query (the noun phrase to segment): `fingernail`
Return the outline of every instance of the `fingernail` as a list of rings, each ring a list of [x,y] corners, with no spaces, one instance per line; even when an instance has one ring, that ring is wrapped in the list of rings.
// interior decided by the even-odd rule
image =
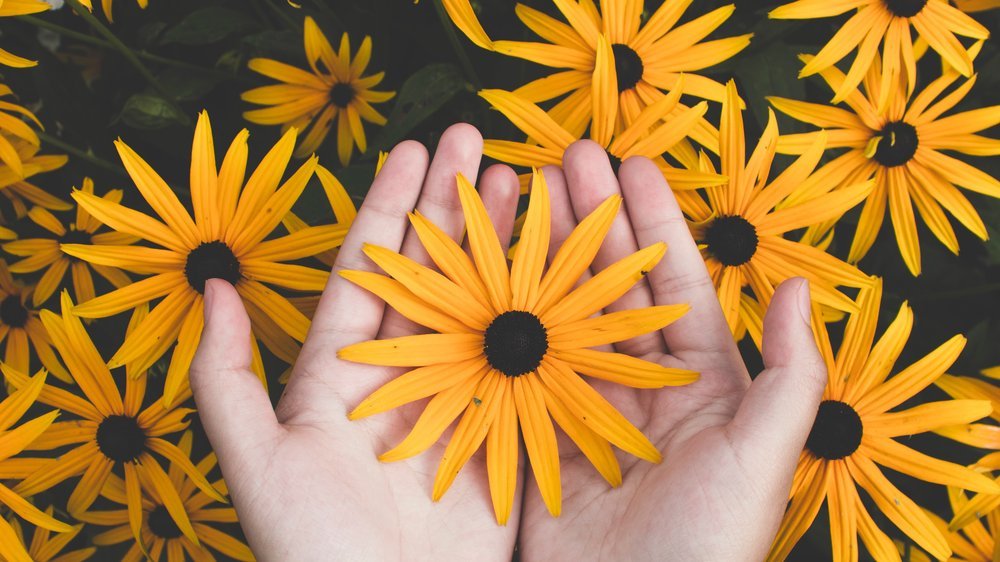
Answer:
[[[811,325],[812,319],[812,310],[810,292],[809,281],[804,278],[800,278],[797,290],[797,302],[799,311],[804,323],[807,325]]]
[[[211,320],[212,308],[213,310],[214,293],[213,284],[211,279],[206,280],[203,297],[204,307],[204,320],[207,325]]]

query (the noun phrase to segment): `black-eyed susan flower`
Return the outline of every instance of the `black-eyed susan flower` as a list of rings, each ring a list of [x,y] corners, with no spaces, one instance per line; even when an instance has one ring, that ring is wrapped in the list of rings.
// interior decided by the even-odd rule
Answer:
[[[30,122],[41,129],[42,125],[33,112],[15,102],[0,100],[0,133],[0,161],[12,170],[17,177],[23,177],[24,173],[21,155],[8,136],[15,138],[36,147],[40,146],[40,140],[37,134],[32,128]],[[0,97],[13,96],[13,92],[6,84],[0,84]],[[4,6],[0,6],[1,12]]]
[[[296,157],[304,157],[316,151],[336,124],[338,157],[342,165],[348,165],[355,146],[362,154],[368,149],[363,122],[385,125],[387,119],[371,105],[389,101],[396,93],[372,90],[384,79],[384,72],[364,76],[371,58],[372,42],[370,37],[366,37],[352,58],[348,33],[342,35],[339,50],[335,51],[312,17],[306,17],[304,29],[305,52],[312,72],[270,59],[256,57],[247,64],[251,70],[284,83],[256,88],[242,93],[243,101],[271,107],[244,112],[244,118],[253,123],[263,125],[282,125],[283,132],[293,127],[306,132],[295,153]]]
[[[522,4],[516,4],[515,13],[542,41],[489,41],[467,0],[445,2],[456,26],[478,45],[506,55],[531,61],[560,71],[521,86],[516,92],[528,101],[537,103],[563,97],[549,112],[552,117],[576,137],[581,136],[589,124],[592,139],[603,145],[609,143],[613,134],[629,126],[646,107],[663,97],[665,91],[680,89],[686,94],[717,101],[724,99],[725,88],[722,84],[696,73],[730,58],[748,46],[751,34],[703,42],[732,15],[735,5],[727,5],[677,26],[691,2],[683,0],[667,0],[641,25],[643,3],[629,0],[605,0],[600,2],[600,11],[593,1],[580,2],[559,0],[553,2],[567,23]],[[685,77],[683,83],[678,83],[683,72]]]
[[[138,540],[142,513],[140,508],[141,490],[144,485],[150,485],[167,505],[171,516],[188,537],[197,542],[181,502],[179,492],[163,469],[157,457],[162,457],[175,464],[206,494],[218,501],[226,501],[180,449],[163,437],[186,429],[192,409],[170,406],[161,398],[144,408],[148,378],[128,373],[123,394],[79,318],[70,312],[73,303],[65,290],[61,296],[61,314],[43,310],[42,320],[76,385],[71,391],[48,384],[39,393],[38,401],[60,409],[77,419],[55,422],[30,445],[31,450],[51,450],[70,446],[57,460],[21,481],[15,489],[25,495],[35,495],[71,478],[80,477],[66,502],[66,510],[76,517],[90,508],[114,472],[123,474],[128,505],[130,528]],[[2,369],[7,381],[16,388],[23,388],[31,382],[26,375],[5,365]],[[147,317],[145,308],[139,308],[133,315],[128,329],[132,333]],[[190,389],[181,388],[178,402],[190,396]]]
[[[348,229],[339,224],[308,227],[289,235],[266,240],[282,222],[318,166],[316,157],[309,158],[283,185],[280,181],[291,158],[297,132],[292,128],[271,149],[251,176],[245,180],[248,131],[239,132],[218,169],[208,114],[203,112],[199,117],[193,142],[190,186],[194,212],[191,216],[171,189],[143,159],[120,140],[115,142],[125,167],[141,194],[163,221],[80,190],[72,195],[82,208],[115,231],[139,237],[157,247],[63,244],[63,252],[89,262],[152,276],[75,306],[74,314],[90,318],[115,315],[162,297],[147,319],[132,331],[109,363],[113,367],[138,361],[142,356],[153,362],[168,348],[162,344],[177,341],[166,376],[163,399],[170,405],[186,383],[189,366],[200,339],[203,322],[203,292],[206,279],[223,278],[235,286],[249,308],[267,316],[279,331],[299,342],[304,341],[310,320],[267,284],[295,291],[323,291],[329,272],[285,262],[311,256],[340,245]],[[254,339],[255,370],[264,382],[264,373]],[[151,363],[133,365],[136,371],[145,370]],[[262,324],[256,323],[255,334],[259,337]]]
[[[947,561],[952,562],[993,562],[997,539],[997,533],[1000,528],[1000,513],[993,511],[983,514],[983,518],[976,519],[962,530],[950,530],[947,522],[935,513],[925,508],[924,513],[944,535],[953,554]],[[902,558],[908,562],[934,562],[924,551],[912,545],[896,540],[895,542]],[[961,511],[968,505],[969,499],[965,492],[953,487],[948,487],[949,502],[953,512]],[[974,465],[974,468],[980,469],[984,467]]]
[[[879,465],[923,481],[1000,494],[1000,485],[977,471],[918,452],[894,439],[922,433],[944,426],[971,422],[988,414],[992,408],[986,400],[948,400],[925,403],[900,411],[892,411],[933,383],[949,368],[964,348],[966,339],[959,334],[891,377],[890,374],[911,333],[914,315],[906,302],[877,343],[875,337],[882,293],[880,280],[859,292],[858,310],[849,316],[840,348],[834,355],[824,322],[814,322],[814,331],[829,374],[827,387],[794,474],[789,504],[768,560],[783,560],[813,521],[825,501],[829,514],[834,561],[858,560],[858,537],[875,560],[899,559],[894,543],[874,522],[856,487],[863,489],[881,513],[904,534],[938,559],[945,559],[952,553],[944,534],[919,507],[884,475]]]
[[[126,245],[139,240],[134,236],[117,232],[96,232],[104,225],[78,205],[75,220],[67,226],[48,210],[36,206],[29,211],[27,218],[52,234],[53,238],[30,238],[7,243],[2,246],[7,253],[24,258],[10,265],[9,270],[18,275],[46,269],[38,281],[32,295],[33,306],[38,307],[47,301],[57,290],[68,271],[71,276],[76,303],[88,301],[96,297],[92,270],[117,288],[123,288],[131,282],[128,276],[118,268],[84,262],[63,252],[60,244],[95,244]],[[122,197],[122,190],[111,190],[101,197],[118,204]],[[81,191],[94,195],[93,180],[84,177]]]
[[[123,562],[139,562],[145,559],[141,546],[146,545],[150,560],[157,561],[165,557],[168,562],[215,560],[210,550],[217,551],[229,559],[244,561],[255,560],[247,545],[216,526],[237,523],[236,511],[230,507],[211,507],[215,500],[201,492],[197,484],[189,478],[183,468],[171,462],[167,474],[172,487],[178,491],[182,509],[198,542],[192,541],[175,520],[165,498],[159,494],[155,485],[145,475],[139,474],[143,481],[141,503],[142,515],[141,542],[133,542],[123,558]],[[133,540],[128,509],[89,511],[80,515],[80,520],[90,524],[115,527],[94,536],[93,543],[99,546],[110,546]],[[125,505],[129,502],[124,482],[113,476],[102,493],[114,502]],[[217,464],[215,453],[211,453],[195,465],[200,474],[208,475]],[[192,433],[186,432],[178,443],[178,448],[186,456],[191,455]],[[226,491],[224,480],[220,479],[213,483],[217,489]]]
[[[955,399],[964,399],[987,400],[992,404],[993,409],[989,417],[996,422],[1000,422],[1000,388],[989,381],[978,378],[945,374],[940,377],[935,381],[935,385]],[[934,432],[949,438],[974,447],[995,450],[1000,450],[1000,426],[995,424],[973,423],[938,428]],[[985,376],[995,379],[1000,378],[996,368],[982,370]]]
[[[849,262],[856,263],[866,255],[877,237],[888,208],[899,249],[905,263],[914,276],[921,272],[920,248],[914,208],[937,239],[955,254],[960,250],[958,240],[945,211],[980,238],[988,238],[986,227],[973,206],[957,187],[1000,198],[1000,180],[942,151],[946,150],[969,155],[988,156],[1000,154],[1000,141],[976,134],[1000,122],[1000,104],[942,117],[965,97],[976,81],[975,75],[945,95],[961,75],[951,67],[916,95],[908,95],[898,82],[890,91],[888,108],[882,116],[875,110],[882,82],[879,78],[882,68],[877,59],[872,65],[864,91],[853,89],[845,100],[846,108],[779,98],[769,98],[775,108],[797,119],[821,127],[825,131],[783,136],[778,142],[778,152],[803,155],[821,134],[827,137],[827,148],[848,150],[821,168],[810,181],[793,194],[790,201],[804,201],[818,194],[873,177],[876,185],[863,207],[848,257]],[[822,71],[821,76],[834,90],[844,83],[843,73],[832,67]],[[978,44],[970,51],[973,58],[982,44]]]
[[[7,136],[6,140],[12,144],[21,163],[21,173],[6,164],[0,164],[0,193],[10,201],[16,216],[20,218],[27,214],[29,204],[43,207],[50,210],[68,210],[72,208],[71,204],[56,197],[26,180],[35,175],[59,169],[69,161],[66,155],[39,155],[39,146],[19,138]]]
[[[617,196],[608,199],[574,229],[545,270],[550,237],[549,198],[543,175],[536,172],[521,237],[510,268],[483,204],[473,186],[459,174],[458,189],[467,224],[472,257],[421,214],[411,213],[411,225],[442,274],[385,248],[368,245],[363,251],[390,276],[358,271],[341,272],[345,278],[379,296],[404,316],[438,333],[363,342],[339,350],[340,358],[363,363],[414,368],[375,391],[349,414],[354,420],[433,396],[407,438],[378,458],[389,463],[419,454],[438,441],[445,429],[461,416],[440,463],[433,487],[433,500],[440,499],[468,460],[485,440],[488,477],[497,522],[506,524],[514,499],[518,469],[519,429],[543,500],[551,514],[558,517],[561,507],[559,455],[552,418],[564,430],[613,487],[621,483],[621,473],[610,444],[650,462],[661,462],[661,454],[652,443],[579,375],[583,375],[639,388],[657,388],[694,382],[697,373],[666,367],[626,355],[589,349],[660,329],[688,311],[686,304],[659,306],[592,316],[625,293],[659,262],[667,247],[662,243],[651,245],[607,267],[579,286],[574,285],[593,260],[622,202]]]
[[[731,81],[728,86],[729,96],[723,103],[720,132],[720,170],[728,179],[727,183],[707,188],[705,195],[692,191],[677,192],[680,205],[692,222],[692,231],[701,248],[729,325],[735,334],[740,333],[750,311],[740,303],[743,289],[747,285],[756,299],[766,306],[777,284],[790,277],[801,276],[809,280],[813,299],[822,305],[843,311],[854,310],[854,302],[836,288],[842,286],[858,288],[869,285],[870,279],[858,269],[811,245],[786,239],[783,234],[837,216],[861,202],[873,187],[870,182],[851,185],[819,199],[778,210],[773,209],[807,179],[816,167],[824,147],[824,138],[818,138],[807,152],[780,174],[772,178],[770,170],[778,138],[778,129],[774,115],[770,113],[768,123],[753,153],[747,158],[742,114],[735,84]],[[708,171],[715,171],[707,157],[702,157],[702,166]]]
[[[880,110],[887,107],[888,98],[901,76],[907,85],[906,92],[912,92],[916,83],[916,56],[910,29],[911,25],[923,40],[962,76],[971,77],[973,70],[973,61],[955,35],[983,40],[989,37],[989,30],[945,0],[855,0],[836,2],[825,0],[798,0],[772,10],[768,16],[780,19],[810,19],[836,16],[852,10],[857,10],[817,54],[805,62],[799,77],[809,76],[831,68],[855,48],[858,52],[847,74],[842,81],[834,87],[834,102],[844,101],[865,78],[881,44],[884,68],[879,97],[875,105]]]
[[[46,374],[42,372],[31,378],[25,377],[21,388],[13,392],[0,403],[0,462],[19,454],[49,428],[58,415],[59,411],[53,411],[14,427],[15,422],[22,417],[37,399],[45,384]],[[29,502],[20,494],[0,483],[0,506],[4,506],[12,511],[19,517],[35,525],[48,530],[63,533],[71,532],[74,528],[55,519],[50,514],[43,512]],[[30,562],[34,560],[29,554],[14,528],[4,519],[0,517],[0,558],[10,562]]]
[[[105,16],[109,22],[113,22],[113,15],[112,10],[113,4],[113,0],[101,0],[101,7]],[[81,4],[91,11],[93,11],[93,0],[79,0]],[[136,2],[141,9],[146,9],[148,6],[148,0],[136,0]]]
[[[679,107],[680,90],[675,90],[642,110],[632,123],[608,142],[602,143],[615,167],[630,156],[644,156],[653,160],[674,189],[690,189],[716,184],[725,179],[717,174],[700,171],[697,152],[685,138],[696,129],[698,122],[707,110],[707,103],[703,102],[677,113],[673,111]],[[579,138],[564,127],[538,106],[514,93],[501,90],[482,90],[480,95],[530,138],[527,142],[487,139],[484,144],[484,155],[516,166],[539,167],[546,165],[561,165],[565,150]],[[663,157],[666,152],[685,167],[675,167]],[[527,188],[529,175],[522,178],[522,187]],[[716,138],[712,143],[717,150],[717,132],[713,134]]]
[[[0,3],[0,18],[33,14],[49,10],[51,8],[50,4],[42,0],[6,0]],[[0,48],[0,65],[3,65],[16,68],[25,68],[37,65],[37,61],[23,58],[4,49]]]
[[[39,310],[28,302],[35,288],[30,285],[24,285],[14,280],[9,271],[6,262],[0,259],[0,343],[5,344],[4,363],[22,372],[30,372],[32,355],[36,356],[43,366],[60,379],[67,382],[70,380],[68,373],[58,361],[52,349],[52,341],[39,319]]]
[[[12,518],[8,522],[21,543],[26,546],[29,559],[35,562],[82,562],[91,558],[97,550],[94,546],[75,549],[71,551],[65,551],[82,530],[85,525],[81,524],[73,525],[70,531],[62,533],[53,534],[51,530],[44,527],[35,526],[30,541],[26,540],[26,536],[19,521]],[[52,517],[54,511],[51,505],[44,510],[45,515]],[[9,562],[5,557],[0,556],[0,561]]]

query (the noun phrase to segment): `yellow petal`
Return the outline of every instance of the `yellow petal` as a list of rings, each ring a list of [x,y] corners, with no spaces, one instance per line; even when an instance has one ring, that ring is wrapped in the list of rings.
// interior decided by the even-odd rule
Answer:
[[[446,363],[453,363],[476,358],[483,354],[483,335],[462,333],[460,334],[425,334],[362,342],[342,348],[337,353],[338,357],[344,360],[375,365],[414,367]]]

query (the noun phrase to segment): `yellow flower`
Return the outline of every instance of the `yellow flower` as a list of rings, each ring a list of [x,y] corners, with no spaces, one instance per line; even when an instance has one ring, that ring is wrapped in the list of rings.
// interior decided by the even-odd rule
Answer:
[[[47,310],[42,312],[42,320],[77,385],[71,391],[46,384],[37,400],[74,415],[77,419],[55,423],[29,446],[33,450],[48,450],[70,446],[59,458],[23,480],[15,490],[29,497],[72,478],[80,477],[67,501],[66,510],[77,517],[91,506],[115,470],[124,473],[129,519],[134,536],[139,537],[141,487],[151,486],[170,508],[170,514],[189,539],[195,536],[181,502],[178,491],[153,454],[161,456],[178,466],[203,492],[218,501],[226,502],[178,447],[162,437],[186,429],[191,408],[170,407],[162,398],[142,409],[148,379],[129,372],[125,378],[125,391],[122,395],[110,371],[78,317],[69,312],[73,304],[65,290],[61,296],[61,316]],[[32,379],[5,365],[0,367],[10,384],[19,389],[28,386]],[[147,317],[145,307],[136,311],[129,326],[130,333]],[[190,390],[185,387],[179,397],[178,403],[190,396]]]
[[[118,268],[83,262],[63,252],[60,245],[77,243],[123,245],[138,241],[137,237],[116,232],[96,232],[103,224],[78,205],[75,220],[67,227],[49,211],[41,207],[33,207],[27,215],[34,223],[53,234],[55,238],[42,238],[24,239],[2,244],[5,252],[25,258],[10,265],[9,270],[16,274],[25,274],[48,268],[39,280],[32,295],[32,306],[39,307],[58,289],[69,269],[71,271],[75,300],[79,302],[87,301],[96,297],[91,269],[117,288],[121,288],[131,283],[127,275]],[[111,190],[102,198],[116,203],[121,202],[122,190]],[[93,180],[84,177],[82,191],[90,194],[94,193]]]
[[[515,12],[522,22],[544,41],[492,41],[485,34],[467,0],[449,0],[444,3],[454,23],[477,45],[507,55],[531,61],[560,71],[524,85],[515,92],[528,101],[538,103],[566,96],[550,110],[550,115],[575,137],[580,137],[590,124],[592,139],[606,146],[614,134],[628,127],[645,108],[664,96],[663,90],[681,89],[685,94],[721,102],[725,95],[725,86],[711,79],[694,73],[731,58],[749,45],[750,34],[699,43],[726,21],[736,9],[734,5],[724,6],[675,28],[691,2],[687,0],[667,0],[641,25],[643,2],[634,0],[601,0],[599,9],[592,0],[554,0],[554,4],[568,24],[522,4],[516,4]],[[683,72],[685,77],[683,84],[678,83]]]
[[[101,0],[102,9],[109,22],[113,22],[112,8],[113,0]],[[92,0],[79,0],[82,5],[92,12],[93,10]],[[144,9],[148,7],[148,0],[135,0],[141,9]]]
[[[265,240],[278,226],[302,192],[317,166],[316,156],[309,159],[279,188],[279,183],[292,154],[297,131],[291,128],[267,154],[245,184],[248,131],[239,132],[218,169],[208,115],[204,111],[199,117],[193,142],[190,186],[194,212],[193,219],[168,185],[143,159],[120,140],[115,142],[123,163],[144,198],[163,221],[80,190],[72,195],[83,209],[118,232],[136,236],[158,247],[63,244],[63,252],[89,262],[152,276],[74,307],[74,313],[87,318],[108,317],[164,297],[138,327],[128,335],[108,365],[114,367],[138,361],[154,348],[159,349],[133,368],[141,372],[162,355],[171,342],[177,341],[166,377],[163,399],[171,405],[184,385],[203,325],[203,290],[207,278],[226,279],[238,289],[254,321],[254,334],[268,344],[267,333],[282,333],[300,342],[305,340],[310,320],[283,297],[263,283],[298,291],[323,291],[329,272],[284,262],[311,256],[339,245],[347,232],[344,225],[313,226],[283,237]],[[264,382],[263,369],[254,339],[254,369]]]
[[[40,140],[36,133],[22,117],[26,117],[40,129],[42,125],[33,112],[18,104],[7,101],[0,101],[0,133],[0,161],[11,169],[17,177],[24,177],[24,170],[21,155],[15,146],[8,137],[15,138],[35,147],[40,147]],[[14,95],[12,90],[4,84],[0,84],[0,97]],[[1,12],[4,5],[0,5]]]
[[[79,534],[83,527],[83,523],[72,526],[70,531],[52,536],[51,531],[46,528],[36,526],[30,542],[25,540],[24,532],[19,522],[13,518],[8,521],[19,541],[23,544],[28,546],[27,552],[29,559],[35,562],[81,562],[92,557],[97,549],[93,547],[80,548],[69,552],[63,552],[67,547]],[[53,513],[53,507],[50,506],[44,510],[45,515],[51,517]],[[9,562],[4,556],[0,555],[0,561]]]
[[[44,371],[32,378],[25,377],[24,385],[12,393],[0,403],[0,462],[19,454],[49,428],[60,412],[54,411],[31,420],[15,428],[11,427],[35,402],[43,388],[46,376]],[[62,533],[71,532],[73,528],[52,518],[50,514],[41,512],[23,497],[29,494],[20,494],[0,483],[0,504],[12,510],[16,515],[41,528]],[[6,520],[0,518],[0,557],[10,562],[32,562],[33,558],[28,554],[16,532]]]
[[[363,251],[389,275],[344,270],[343,277],[379,296],[404,316],[438,333],[363,342],[339,350],[342,359],[369,364],[415,368],[378,389],[348,415],[355,420],[434,395],[409,434],[399,445],[378,457],[385,462],[401,460],[426,451],[461,413],[461,417],[445,451],[434,482],[433,499],[440,499],[464,465],[485,440],[489,487],[497,521],[505,525],[513,505],[518,471],[519,429],[543,500],[551,514],[558,517],[561,507],[559,456],[552,417],[613,487],[623,478],[611,444],[647,461],[660,463],[662,456],[653,444],[578,374],[639,388],[654,388],[692,383],[698,374],[666,367],[626,355],[587,349],[628,339],[667,326],[689,310],[685,304],[652,307],[592,316],[624,294],[660,261],[667,247],[659,242],[622,259],[575,287],[595,256],[622,202],[613,196],[580,223],[558,251],[544,272],[550,239],[549,196],[543,175],[536,171],[524,227],[510,269],[483,204],[474,188],[459,174],[458,189],[467,224],[472,258],[420,213],[410,214],[411,225],[442,274],[389,250],[368,244]]]
[[[336,123],[338,156],[342,165],[348,165],[355,145],[362,154],[368,149],[362,120],[384,126],[386,118],[372,107],[372,103],[382,103],[394,97],[395,93],[371,90],[384,80],[384,72],[363,76],[371,59],[372,39],[366,36],[355,56],[351,57],[349,36],[344,32],[337,53],[311,17],[306,17],[304,29],[304,47],[312,73],[271,59],[253,58],[248,65],[251,70],[284,83],[256,88],[242,93],[242,100],[271,107],[244,112],[244,118],[253,123],[264,125],[282,125],[283,132],[293,127],[306,131],[295,157],[304,157],[316,151]]]
[[[644,156],[653,159],[673,189],[691,189],[719,183],[724,177],[698,170],[698,154],[685,138],[697,129],[699,121],[707,110],[707,102],[701,102],[693,107],[674,112],[679,107],[680,89],[644,108],[628,128],[615,135],[609,143],[602,143],[615,167],[630,156]],[[539,167],[546,165],[561,165],[564,152],[578,138],[538,106],[515,93],[498,90],[483,90],[479,94],[530,138],[530,142],[521,142],[487,139],[484,144],[484,155],[516,166]],[[665,152],[690,169],[674,168],[664,157]],[[714,137],[714,149],[718,148],[717,131],[709,134]],[[530,175],[522,178],[522,187],[526,190]]]
[[[219,524],[237,524],[237,514],[232,507],[209,507],[215,500],[202,492],[178,464],[171,462],[167,475],[173,488],[179,492],[180,506],[190,523],[191,528],[200,542],[192,541],[182,530],[175,520],[165,498],[158,493],[156,486],[140,473],[143,480],[141,503],[142,515],[141,542],[133,542],[123,558],[123,562],[139,562],[144,560],[142,545],[146,546],[151,560],[160,560],[165,551],[167,561],[200,560],[214,560],[209,547],[232,559],[243,561],[254,561],[254,556],[244,543],[215,527]],[[93,543],[102,547],[132,540],[128,510],[110,511],[90,511],[80,515],[80,520],[94,525],[111,526],[115,528],[94,536]],[[114,502],[127,506],[129,500],[124,483],[119,478],[112,476],[103,494]],[[209,474],[217,464],[215,453],[210,453],[195,466],[200,474]],[[177,447],[187,458],[191,453],[192,439],[190,431],[184,433]],[[226,491],[224,480],[220,479],[213,483],[217,489]]]
[[[879,233],[887,207],[891,216],[897,244],[904,261],[914,276],[921,272],[920,250],[914,207],[932,232],[949,250],[958,254],[959,244],[945,210],[981,239],[988,238],[986,227],[973,206],[955,186],[994,197],[1000,197],[1000,182],[986,173],[940,151],[949,150],[970,155],[989,156],[1000,154],[1000,141],[975,134],[1000,122],[1000,104],[942,117],[966,96],[976,81],[975,75],[947,94],[942,95],[961,75],[951,67],[916,95],[908,95],[898,82],[890,91],[888,108],[882,116],[875,110],[880,91],[881,64],[876,60],[870,69],[865,92],[853,89],[844,101],[848,107],[843,108],[780,98],[769,98],[776,109],[799,120],[821,127],[826,131],[782,136],[778,143],[778,152],[789,154],[803,154],[821,134],[828,137],[827,148],[849,150],[821,168],[814,177],[790,198],[794,201],[801,201],[874,176],[875,187],[863,208],[848,257],[849,262],[856,263],[866,255]],[[820,73],[831,88],[838,89],[844,82],[844,74],[832,67]],[[818,228],[820,234],[832,226],[832,222]],[[973,58],[982,44],[977,44],[970,53]]]
[[[25,286],[14,281],[5,262],[0,259],[0,343],[5,343],[4,363],[22,372],[30,372],[32,350],[44,367],[63,381],[70,381],[69,373],[59,364],[52,349],[52,340],[39,319],[39,310],[29,305],[28,300],[35,288],[31,286]]]
[[[823,151],[825,139],[821,135],[804,155],[773,179],[770,170],[778,137],[778,129],[773,112],[755,150],[747,160],[742,115],[735,83],[728,83],[728,98],[723,104],[720,132],[721,172],[728,177],[728,183],[708,188],[705,197],[694,191],[678,191],[677,196],[681,207],[693,222],[692,231],[701,248],[728,322],[734,334],[740,333],[744,324],[748,327],[759,323],[748,317],[754,313],[741,298],[743,287],[748,285],[757,301],[766,306],[777,284],[791,277],[802,276],[810,281],[811,294],[817,303],[842,311],[855,310],[854,302],[836,288],[840,286],[860,288],[870,284],[870,279],[857,269],[811,245],[786,239],[784,234],[839,215],[859,203],[872,190],[871,182],[852,185],[801,204],[774,211],[776,206],[797,189],[812,173]],[[714,172],[712,163],[705,156],[701,162],[705,170]]]
[[[0,165],[0,193],[9,199],[18,218],[25,217],[30,203],[51,210],[72,210],[71,204],[54,196],[26,180],[32,176],[61,168],[69,161],[67,155],[38,155],[39,146],[26,141],[8,136],[5,140],[12,144],[21,163],[21,174],[5,163]]]
[[[42,0],[4,0],[0,5],[0,18],[33,14],[49,10],[51,7],[48,3]],[[36,66],[38,62],[23,58],[1,48],[0,49],[0,65],[10,66],[16,68],[24,68]]]
[[[989,30],[944,0],[848,0],[834,2],[830,0],[798,0],[772,10],[768,17],[782,19],[813,19],[839,15],[854,9],[858,9],[820,51],[807,61],[799,77],[809,76],[831,68],[855,48],[858,52],[845,78],[835,88],[834,102],[844,101],[865,77],[878,52],[879,45],[883,43],[884,70],[877,104],[879,114],[885,108],[891,91],[901,77],[905,77],[908,92],[912,92],[916,83],[916,57],[910,29],[911,25],[923,40],[963,76],[970,77],[973,71],[972,59],[959,42],[956,35],[978,39],[989,38]]]
[[[864,490],[882,514],[910,539],[939,559],[946,559],[952,553],[943,533],[915,503],[888,480],[877,464],[926,482],[1000,494],[1000,485],[972,469],[928,456],[896,441],[897,437],[915,435],[946,426],[967,423],[987,415],[992,408],[986,400],[949,400],[926,403],[901,411],[890,411],[919,393],[943,374],[963,350],[966,339],[959,334],[895,375],[889,376],[909,337],[914,314],[905,302],[878,342],[874,342],[882,293],[881,280],[860,292],[857,311],[848,318],[840,348],[834,356],[824,322],[814,322],[818,345],[830,374],[824,396],[794,474],[789,504],[768,560],[783,560],[810,526],[825,500],[828,509],[834,561],[858,560],[858,535],[875,560],[899,559],[893,541],[876,525],[858,493],[857,485]]]

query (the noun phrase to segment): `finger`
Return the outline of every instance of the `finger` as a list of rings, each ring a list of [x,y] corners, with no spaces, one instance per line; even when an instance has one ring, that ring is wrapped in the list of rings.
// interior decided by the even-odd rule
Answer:
[[[239,294],[230,283],[216,279],[206,281],[204,297],[205,323],[200,342],[190,368],[190,382],[201,421],[226,474],[240,474],[240,469],[255,459],[268,457],[269,446],[279,438],[282,431],[276,417],[267,393],[261,382],[251,370],[251,332],[250,321]]]
[[[564,166],[570,197],[577,222],[585,218],[610,196],[622,196],[618,181],[611,166],[605,150],[593,141],[578,141],[569,147],[564,156]],[[591,266],[591,271],[595,273],[640,249],[634,235],[627,209],[628,200],[615,218]],[[608,312],[649,307],[654,304],[648,284],[644,278],[609,307]],[[619,351],[637,356],[666,350],[660,333],[653,333],[616,343],[614,347]]]
[[[349,365],[336,357],[336,351],[344,346],[375,338],[383,319],[385,307],[381,299],[337,274],[340,270],[378,271],[377,266],[362,253],[362,244],[369,243],[399,251],[408,226],[407,214],[416,204],[427,169],[428,156],[425,148],[417,142],[405,141],[394,148],[374,181],[340,250],[330,278],[319,302],[309,332],[277,410],[279,417],[283,422],[312,404],[352,404],[361,399],[364,390],[353,377],[335,376]]]
[[[787,496],[795,466],[814,421],[827,379],[826,367],[817,347],[811,327],[810,300],[808,282],[800,277],[783,282],[776,291],[765,317],[762,352],[765,369],[751,384],[728,430],[739,457],[760,466],[759,474],[769,474],[767,485],[783,499]]]
[[[724,354],[734,366],[743,364],[720,307],[716,291],[680,208],[661,172],[652,161],[641,157],[632,157],[622,164],[619,175],[622,189],[630,211],[630,219],[639,245],[644,247],[659,241],[665,242],[668,247],[665,257],[647,276],[655,303],[659,305],[681,303],[690,303],[691,309],[686,315],[663,330],[663,336],[671,353],[683,360],[688,353],[710,352]],[[738,376],[746,379],[745,371]]]
[[[556,253],[577,225],[577,221],[572,205],[565,176],[561,168],[552,165],[541,168],[546,180],[550,196],[551,227],[550,232],[550,244],[548,252],[548,261],[551,262]]]
[[[479,183],[478,190],[488,215],[496,231],[503,250],[506,255],[513,234],[514,224],[517,213],[517,206],[520,189],[519,181],[516,173],[508,166],[499,164],[490,167],[484,173]],[[462,246],[469,252],[468,240]]]
[[[459,172],[475,184],[482,155],[482,138],[476,127],[461,123],[450,127],[442,134],[422,187],[416,209],[453,239],[460,240],[464,230],[464,219],[455,178]],[[378,337],[380,339],[427,332],[427,329],[407,319],[394,310],[388,309],[385,314]],[[405,256],[423,265],[432,265],[432,261],[411,227],[406,233],[401,252]]]

